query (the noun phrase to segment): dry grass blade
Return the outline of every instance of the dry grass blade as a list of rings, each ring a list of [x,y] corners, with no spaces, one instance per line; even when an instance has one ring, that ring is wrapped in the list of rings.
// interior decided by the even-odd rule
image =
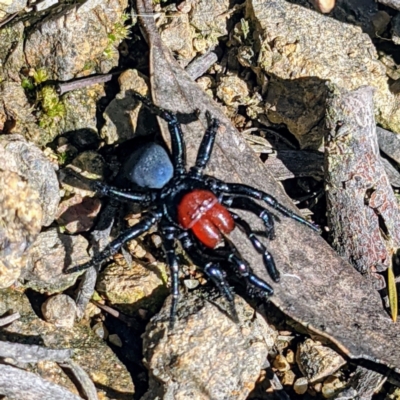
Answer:
[[[397,321],[398,309],[398,302],[397,289],[392,264],[391,264],[388,269],[388,291],[389,305],[393,321],[395,322]]]

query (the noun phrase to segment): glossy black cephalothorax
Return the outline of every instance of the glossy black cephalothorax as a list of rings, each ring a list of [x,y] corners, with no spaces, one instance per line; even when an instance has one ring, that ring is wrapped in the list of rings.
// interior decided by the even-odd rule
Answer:
[[[172,304],[170,322],[172,327],[176,316],[176,311],[179,294],[178,281],[178,261],[175,251],[175,243],[179,240],[190,257],[215,284],[231,305],[234,311],[233,296],[224,267],[228,265],[235,275],[245,282],[248,295],[267,298],[273,294],[272,287],[254,274],[248,263],[239,253],[227,236],[236,226],[243,231],[258,253],[262,256],[265,267],[273,281],[278,282],[280,277],[272,256],[264,245],[257,237],[247,222],[229,209],[245,210],[255,214],[264,222],[267,238],[274,239],[274,222],[272,214],[255,200],[263,201],[269,206],[282,214],[318,231],[317,227],[282,205],[273,197],[264,192],[243,184],[227,183],[202,173],[211,157],[215,137],[221,122],[206,113],[209,124],[201,143],[194,166],[187,171],[186,164],[185,147],[181,127],[174,113],[156,106],[146,98],[138,94],[131,94],[139,100],[153,113],[164,119],[168,124],[171,137],[172,151],[171,158],[161,146],[150,144],[133,153],[125,165],[125,173],[136,186],[138,190],[121,190],[97,181],[94,185],[99,194],[123,201],[139,202],[145,211],[137,224],[123,232],[100,253],[84,264],[70,268],[66,272],[71,273],[83,270],[100,264],[119,251],[122,245],[144,233],[157,223],[162,239],[166,258],[171,274]]]

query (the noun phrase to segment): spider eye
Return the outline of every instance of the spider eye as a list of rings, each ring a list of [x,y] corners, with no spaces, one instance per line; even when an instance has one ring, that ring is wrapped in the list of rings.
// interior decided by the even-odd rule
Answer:
[[[128,159],[124,166],[124,171],[127,178],[141,187],[144,187],[158,189],[162,188],[173,177],[173,167],[167,152],[160,145],[153,143],[149,143],[137,149]]]

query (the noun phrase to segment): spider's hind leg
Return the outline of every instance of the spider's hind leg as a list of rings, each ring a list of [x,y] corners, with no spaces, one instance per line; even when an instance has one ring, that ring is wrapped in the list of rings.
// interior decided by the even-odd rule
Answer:
[[[231,214],[235,222],[239,227],[246,235],[251,242],[253,246],[258,253],[262,255],[264,264],[270,277],[275,281],[273,282],[279,282],[280,278],[280,274],[276,267],[274,260],[272,256],[262,242],[257,238],[256,234],[252,230],[249,224],[243,219],[236,214],[231,212]]]
[[[204,251],[204,249],[199,247],[196,242],[191,239],[187,233],[185,236],[180,238],[183,247],[193,262],[201,268],[204,272],[213,282],[227,301],[230,308],[230,314],[236,322],[238,319],[234,301],[234,297],[230,287],[229,283],[226,279],[226,273],[220,268],[219,261],[224,261],[224,259]]]
[[[147,231],[162,218],[162,214],[155,212],[153,213],[149,213],[142,218],[137,224],[123,232],[114,240],[100,253],[96,255],[87,263],[69,268],[63,272],[68,274],[73,273],[84,270],[102,263],[112,256],[117,253],[120,248],[127,242],[136,238]]]

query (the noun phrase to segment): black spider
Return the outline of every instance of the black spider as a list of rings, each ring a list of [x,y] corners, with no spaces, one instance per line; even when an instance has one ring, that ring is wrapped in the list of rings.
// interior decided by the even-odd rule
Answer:
[[[100,253],[84,264],[70,268],[66,272],[71,273],[83,270],[101,263],[116,253],[126,242],[136,238],[157,224],[162,237],[166,260],[170,270],[172,283],[171,291],[173,296],[170,321],[172,327],[176,316],[176,311],[179,294],[178,283],[178,263],[175,251],[175,241],[179,240],[190,257],[216,285],[229,302],[234,311],[233,295],[221,265],[228,263],[238,277],[245,281],[248,293],[252,296],[268,297],[274,293],[272,287],[254,274],[251,268],[226,235],[232,231],[236,225],[244,232],[258,253],[262,255],[264,264],[270,276],[275,282],[279,282],[279,273],[275,265],[273,258],[264,245],[256,236],[247,222],[225,207],[250,211],[259,217],[264,222],[267,236],[272,240],[274,236],[274,222],[272,214],[252,199],[261,200],[277,211],[317,231],[317,227],[294,213],[279,203],[276,199],[264,192],[243,184],[227,183],[210,176],[204,175],[203,171],[209,161],[220,122],[206,113],[209,124],[201,143],[195,165],[187,173],[186,168],[185,146],[180,125],[174,113],[156,106],[147,99],[136,93],[131,94],[140,101],[153,113],[164,119],[168,123],[172,146],[172,163],[164,148],[153,143],[146,146],[133,153],[125,165],[125,170],[131,181],[138,185],[138,190],[123,190],[109,186],[100,182],[95,183],[96,190],[101,194],[120,200],[138,202],[147,210],[137,224],[123,232]]]

